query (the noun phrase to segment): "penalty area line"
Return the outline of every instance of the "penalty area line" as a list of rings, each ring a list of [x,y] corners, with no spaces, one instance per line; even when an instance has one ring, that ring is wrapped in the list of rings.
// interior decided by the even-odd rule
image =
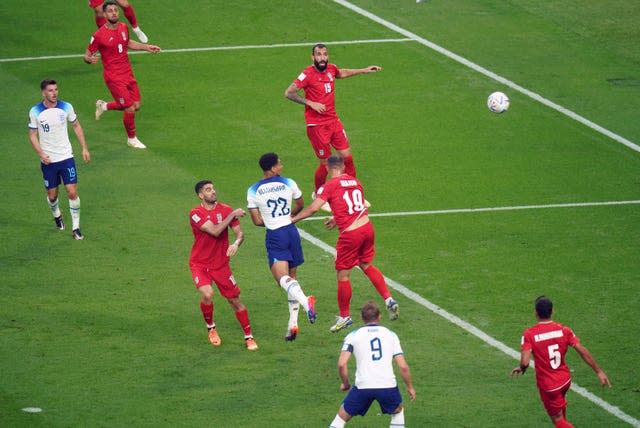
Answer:
[[[517,360],[520,358],[520,353],[482,331],[473,325],[454,315],[411,290],[402,284],[390,278],[384,276],[385,280],[390,287],[414,302],[419,304],[478,338],[489,345],[499,350],[509,356]],[[617,407],[610,404],[589,391],[585,388],[580,386],[572,381],[571,389],[577,393],[605,410],[611,414],[635,427],[640,427],[640,421],[625,413]],[[299,229],[300,236],[312,244],[335,257],[336,252],[334,248],[304,230]]]

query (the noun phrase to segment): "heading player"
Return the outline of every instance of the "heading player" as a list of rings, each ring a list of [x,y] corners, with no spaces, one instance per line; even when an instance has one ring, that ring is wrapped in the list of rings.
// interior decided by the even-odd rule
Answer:
[[[330,178],[324,185],[320,187],[313,203],[291,219],[294,223],[312,215],[320,209],[324,203],[328,203],[334,215],[325,223],[328,228],[338,227],[340,233],[336,246],[335,268],[337,272],[338,295],[338,304],[340,312],[335,325],[331,327],[330,331],[334,332],[350,326],[353,322],[350,316],[350,304],[352,293],[350,278],[351,269],[357,266],[361,269],[384,300],[391,320],[397,319],[399,315],[399,306],[392,296],[381,272],[372,262],[375,255],[375,236],[373,227],[369,219],[363,187],[355,177],[345,173],[345,165],[343,157],[338,154],[333,154],[328,159],[329,174]]]

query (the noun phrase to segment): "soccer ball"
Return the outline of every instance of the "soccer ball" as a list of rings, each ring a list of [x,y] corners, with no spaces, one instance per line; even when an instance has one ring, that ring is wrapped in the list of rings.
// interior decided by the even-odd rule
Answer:
[[[490,111],[497,113],[502,113],[508,109],[510,104],[509,98],[505,94],[501,92],[494,92],[489,95],[487,101],[487,105]]]

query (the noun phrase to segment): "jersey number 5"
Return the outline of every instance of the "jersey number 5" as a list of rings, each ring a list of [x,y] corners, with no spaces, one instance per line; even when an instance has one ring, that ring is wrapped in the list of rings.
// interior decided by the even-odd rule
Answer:
[[[560,366],[561,362],[561,355],[558,349],[559,349],[559,344],[549,345],[548,348],[549,358],[551,367],[555,370],[556,369]]]

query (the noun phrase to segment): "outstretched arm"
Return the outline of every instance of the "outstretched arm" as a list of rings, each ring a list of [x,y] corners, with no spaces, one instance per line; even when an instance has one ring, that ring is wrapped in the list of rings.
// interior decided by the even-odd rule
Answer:
[[[335,77],[342,79],[362,74],[367,74],[380,71],[382,70],[382,67],[376,65],[372,65],[365,68],[355,69],[340,69],[339,75]]]
[[[148,44],[138,42],[130,39],[128,43],[128,48],[132,50],[136,50],[140,51],[141,50],[153,53],[158,53],[162,50],[159,46]]]
[[[574,349],[578,352],[582,359],[593,369],[597,376],[602,386],[607,386],[611,387],[611,384],[606,374],[599,366],[587,348],[582,345],[578,343],[579,344],[574,345]]]
[[[326,201],[318,197],[312,202],[313,203],[302,210],[302,211],[292,217],[292,222],[295,223],[308,217],[309,217],[319,210],[320,208]]]

